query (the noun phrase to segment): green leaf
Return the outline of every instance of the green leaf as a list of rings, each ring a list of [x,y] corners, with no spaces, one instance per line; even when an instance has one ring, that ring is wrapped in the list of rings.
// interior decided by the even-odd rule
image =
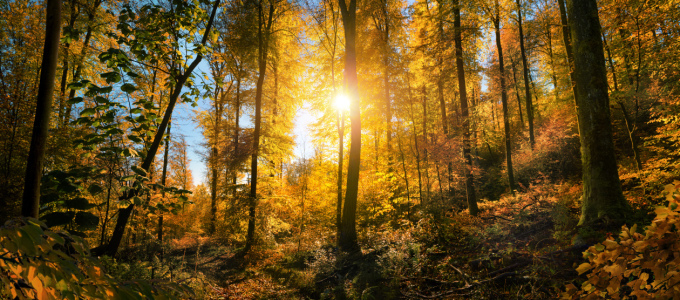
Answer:
[[[126,83],[121,86],[121,90],[129,94],[130,94],[137,90],[137,89],[134,85],[127,83]]]
[[[90,204],[88,200],[87,199],[82,197],[78,197],[73,199],[64,201],[63,207],[68,208],[80,210],[86,210],[91,208],[95,206],[91,204]]]
[[[143,140],[139,137],[135,135],[128,135],[128,138],[134,142],[137,143],[141,143]]]
[[[97,111],[93,108],[86,108],[88,109],[84,109],[80,114],[81,117],[89,117],[94,116],[94,115],[96,112]]]
[[[75,222],[78,227],[78,230],[91,230],[96,229],[99,222],[99,217],[91,213],[82,211],[79,211],[75,216]]]
[[[48,214],[41,217],[42,218],[39,219],[44,221],[48,227],[58,226],[67,224],[72,221],[75,214],[74,212],[54,212],[49,214]]]
[[[133,171],[139,175],[143,176],[147,176],[147,172],[143,169],[133,165],[131,168]]]
[[[83,99],[82,97],[76,97],[69,99],[67,102],[67,103],[72,105],[80,103],[84,100]]]

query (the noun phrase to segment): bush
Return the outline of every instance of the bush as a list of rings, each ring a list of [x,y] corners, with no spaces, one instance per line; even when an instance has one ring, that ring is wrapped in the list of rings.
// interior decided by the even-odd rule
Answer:
[[[185,286],[168,282],[156,281],[120,281],[105,273],[98,259],[90,256],[89,247],[84,240],[64,232],[50,231],[45,224],[35,219],[20,219],[6,222],[0,229],[0,298],[5,299],[147,299],[161,297],[172,299],[179,299],[193,293]]]
[[[630,228],[623,226],[618,241],[611,237],[599,244],[590,247],[583,255],[589,261],[582,264],[576,269],[580,274],[587,273],[587,280],[582,284],[580,289],[573,284],[567,286],[564,298],[576,299],[584,296],[588,299],[597,298],[606,298],[618,299],[634,297],[638,299],[680,299],[680,241],[680,234],[678,226],[680,222],[680,195],[678,191],[680,187],[680,181],[666,187],[667,199],[669,203],[667,207],[659,207],[655,210],[656,216],[650,225],[645,228],[645,235],[638,233],[636,224]]]

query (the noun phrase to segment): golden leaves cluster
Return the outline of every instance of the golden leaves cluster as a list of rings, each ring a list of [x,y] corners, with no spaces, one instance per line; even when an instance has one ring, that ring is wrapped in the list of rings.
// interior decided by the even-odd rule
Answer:
[[[637,224],[631,227],[623,226],[618,241],[611,237],[599,244],[590,247],[583,255],[589,261],[582,264],[576,269],[580,275],[586,273],[587,279],[578,289],[574,284],[567,285],[563,298],[568,299],[584,298],[589,299],[609,298],[614,299],[627,299],[635,297],[637,299],[680,299],[680,234],[678,226],[680,219],[680,181],[676,181],[672,184],[667,185],[664,191],[669,202],[668,206],[657,207],[655,211],[656,216],[650,225],[646,227],[643,234],[637,232]]]

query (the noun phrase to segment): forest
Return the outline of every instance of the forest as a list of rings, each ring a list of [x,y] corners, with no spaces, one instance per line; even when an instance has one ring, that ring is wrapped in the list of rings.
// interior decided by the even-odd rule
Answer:
[[[0,2],[0,299],[680,299],[680,32],[680,0],[4,0]]]

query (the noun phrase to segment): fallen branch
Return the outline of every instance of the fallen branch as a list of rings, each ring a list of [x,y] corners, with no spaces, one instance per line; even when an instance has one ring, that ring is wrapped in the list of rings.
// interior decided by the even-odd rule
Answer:
[[[488,273],[487,276],[493,276],[497,274],[504,273],[514,269],[526,266],[532,263],[532,261],[523,261],[511,265],[501,269]]]
[[[445,291],[441,293],[429,296],[420,294],[414,291],[417,296],[424,299],[437,299],[441,298],[445,296],[468,296],[471,294],[457,294],[455,293],[468,290],[481,285],[518,274],[514,272],[506,272],[491,278],[481,281],[474,282],[474,283],[461,288]]]

